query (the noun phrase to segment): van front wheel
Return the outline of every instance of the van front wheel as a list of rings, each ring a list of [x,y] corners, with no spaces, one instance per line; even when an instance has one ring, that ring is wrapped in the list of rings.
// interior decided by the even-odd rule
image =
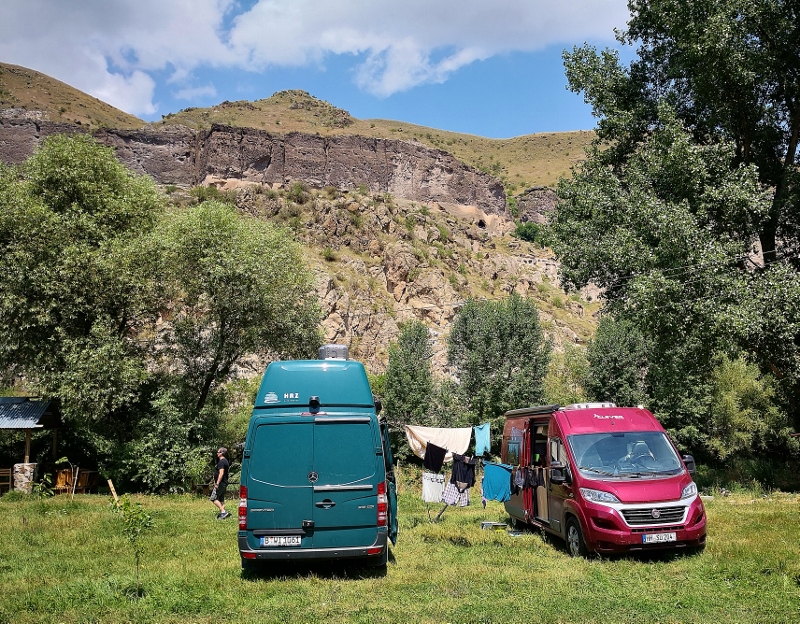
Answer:
[[[585,557],[588,553],[581,530],[580,525],[577,519],[573,517],[567,522],[566,539],[566,543],[569,553],[573,557]]]

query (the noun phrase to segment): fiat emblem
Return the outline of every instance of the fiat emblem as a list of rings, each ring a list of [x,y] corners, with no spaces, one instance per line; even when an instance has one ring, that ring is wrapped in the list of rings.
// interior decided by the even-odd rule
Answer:
[[[313,471],[308,474],[307,478],[308,478],[309,482],[313,483],[317,482],[317,481],[319,477],[318,473],[314,471]]]
[[[661,517],[661,513],[659,509],[655,509],[655,508],[651,510],[651,515],[653,519],[658,519]]]

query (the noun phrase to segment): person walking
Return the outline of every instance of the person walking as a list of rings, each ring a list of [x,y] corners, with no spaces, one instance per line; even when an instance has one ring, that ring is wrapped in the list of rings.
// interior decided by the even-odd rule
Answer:
[[[211,499],[219,510],[217,517],[220,520],[228,518],[231,514],[226,511],[224,503],[228,483],[229,461],[225,456],[227,449],[221,446],[217,452],[218,461],[215,467],[214,484]]]

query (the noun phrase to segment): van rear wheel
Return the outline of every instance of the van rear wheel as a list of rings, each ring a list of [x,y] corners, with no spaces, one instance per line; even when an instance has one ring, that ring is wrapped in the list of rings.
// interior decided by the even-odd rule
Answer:
[[[377,568],[385,568],[388,563],[389,549],[388,544],[385,549],[383,554],[379,557],[375,558],[368,558],[367,563],[368,567]]]
[[[583,537],[579,522],[576,518],[572,517],[567,521],[566,539],[566,543],[569,554],[573,557],[585,557],[589,554]]]

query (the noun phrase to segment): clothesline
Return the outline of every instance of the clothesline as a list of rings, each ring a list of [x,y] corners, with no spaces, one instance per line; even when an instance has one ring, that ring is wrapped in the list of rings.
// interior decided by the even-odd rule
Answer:
[[[475,445],[475,454],[481,456],[490,450],[490,424],[489,422],[474,427],[442,428],[412,425],[404,425],[405,431],[409,446],[417,457],[424,459],[428,445],[433,444],[441,449],[445,449],[444,462],[450,462],[454,453],[462,455],[467,452],[474,433]]]

